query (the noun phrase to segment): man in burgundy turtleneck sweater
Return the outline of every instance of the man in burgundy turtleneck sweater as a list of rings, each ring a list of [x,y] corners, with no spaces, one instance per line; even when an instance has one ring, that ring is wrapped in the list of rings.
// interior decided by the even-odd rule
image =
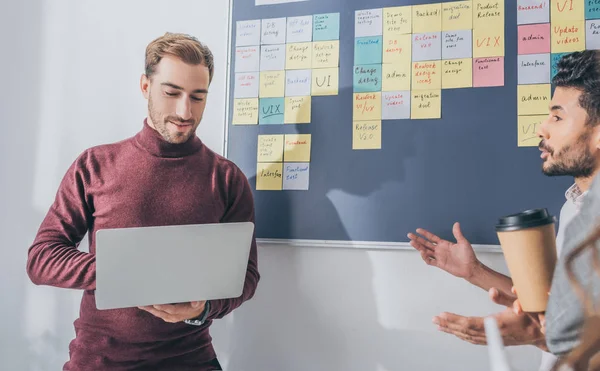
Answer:
[[[178,370],[208,371],[220,369],[212,344],[209,329],[212,320],[222,318],[254,295],[259,279],[256,244],[253,239],[243,293],[239,298],[204,302],[98,311],[95,304],[95,233],[98,229],[227,222],[254,221],[253,197],[247,179],[236,165],[208,149],[195,134],[203,114],[214,66],[211,51],[191,36],[179,34],[166,34],[148,45],[146,50],[145,73],[141,79],[141,90],[148,102],[148,117],[138,135],[116,143],[94,147],[83,152],[69,168],[60,185],[55,200],[42,223],[28,254],[27,271],[34,284],[84,290],[79,317],[74,323],[76,336],[70,345],[70,358],[63,370]],[[87,232],[89,237],[90,254],[76,248]]]

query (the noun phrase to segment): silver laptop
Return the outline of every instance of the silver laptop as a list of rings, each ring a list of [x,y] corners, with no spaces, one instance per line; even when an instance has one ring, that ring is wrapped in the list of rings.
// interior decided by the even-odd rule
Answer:
[[[97,230],[96,235],[96,305],[98,309],[110,309],[239,297],[242,293],[255,224],[250,222],[112,229]]]

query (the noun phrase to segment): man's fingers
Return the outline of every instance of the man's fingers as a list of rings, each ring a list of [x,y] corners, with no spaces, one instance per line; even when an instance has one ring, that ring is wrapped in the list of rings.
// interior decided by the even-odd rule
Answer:
[[[507,294],[503,291],[499,290],[495,288],[491,288],[488,293],[492,301],[496,303],[496,304],[503,305],[507,307],[512,307],[514,302],[515,302],[516,298],[512,296]]]
[[[436,235],[424,229],[419,228],[415,231],[419,234],[423,236],[428,240],[436,244],[442,241],[442,239]]]
[[[438,330],[455,336],[464,341],[477,345],[486,345],[487,341],[485,336],[469,335],[462,332],[450,329],[446,327],[439,327],[438,325]]]
[[[179,321],[171,315],[163,311],[156,309],[155,308],[151,306],[146,306],[148,307],[139,307],[139,309],[143,310],[165,321],[165,322],[174,323]]]
[[[425,239],[421,237],[411,233],[409,233],[408,236],[411,241],[410,242],[412,246],[421,251],[423,249],[427,249],[432,251],[435,249],[435,245],[432,242]]]
[[[465,317],[450,313],[443,313],[434,318],[434,322],[440,326],[454,332],[463,334],[473,338],[480,337],[485,337],[485,331],[482,317]]]

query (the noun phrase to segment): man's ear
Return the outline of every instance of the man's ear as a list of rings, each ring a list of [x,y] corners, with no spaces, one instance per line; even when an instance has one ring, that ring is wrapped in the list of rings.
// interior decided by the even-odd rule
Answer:
[[[142,74],[140,81],[140,87],[145,99],[149,99],[150,79],[144,74]]]
[[[591,136],[592,143],[593,149],[594,147],[599,154],[600,152],[600,123],[597,123],[595,127],[592,130],[592,138]]]

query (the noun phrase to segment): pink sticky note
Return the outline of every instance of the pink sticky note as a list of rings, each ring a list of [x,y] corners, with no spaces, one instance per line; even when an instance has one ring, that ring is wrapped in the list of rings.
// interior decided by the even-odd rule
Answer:
[[[484,58],[477,58],[473,59],[473,87],[483,87],[504,86],[504,57],[486,57]]]
[[[535,54],[550,53],[551,47],[550,31],[551,33],[550,23],[543,23],[545,24],[523,25],[518,26],[518,55],[529,54]]]

